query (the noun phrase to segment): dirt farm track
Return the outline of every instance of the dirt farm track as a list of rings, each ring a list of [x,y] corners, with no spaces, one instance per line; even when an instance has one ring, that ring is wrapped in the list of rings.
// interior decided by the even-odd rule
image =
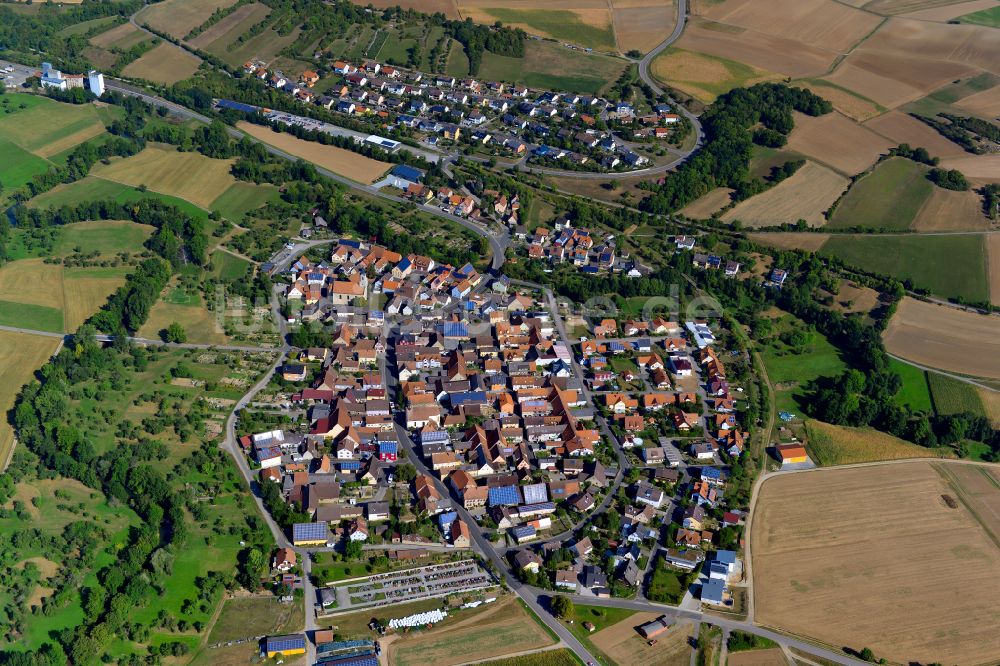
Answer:
[[[906,297],[901,301],[884,334],[884,341],[888,352],[918,364],[971,376],[1000,379],[1000,317],[982,315]]]
[[[871,648],[876,656],[903,663],[978,664],[992,662],[1000,652],[1000,633],[995,629],[1000,618],[1000,547],[995,539],[1000,530],[1000,469],[990,466],[945,462],[903,462],[776,475],[764,481],[759,491],[752,528],[755,621],[839,647]]]

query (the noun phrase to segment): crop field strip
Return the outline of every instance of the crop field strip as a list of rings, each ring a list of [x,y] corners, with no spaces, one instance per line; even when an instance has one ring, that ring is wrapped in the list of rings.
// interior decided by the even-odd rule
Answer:
[[[999,320],[996,316],[980,315],[950,307],[932,304],[905,296],[883,335],[887,350],[891,353],[921,365],[964,375],[1000,379],[1000,327],[996,326]]]
[[[839,204],[830,223],[830,228],[861,227],[896,230],[904,230],[909,228],[936,186],[925,178],[929,167],[901,157],[894,157],[880,163],[873,172],[854,182],[847,194]]]
[[[1000,637],[990,630],[994,622],[967,623],[965,614],[993,619],[995,599],[1000,590],[1000,551],[975,517],[960,505],[952,509],[943,497],[954,492],[934,467],[967,468],[961,463],[904,462],[774,476],[762,485],[755,510],[753,564],[757,621],[834,645],[865,645],[891,661],[934,661],[942,659],[964,663],[980,663],[1000,651]],[[1000,502],[1000,490],[993,488],[983,502]],[[873,507],[879,507],[878,526],[865,518]],[[986,576],[968,576],[968,567],[974,563]]]
[[[14,435],[13,430],[6,417],[23,385],[30,381],[35,371],[44,364],[57,349],[61,341],[55,338],[0,331],[0,396],[0,410],[5,416],[0,421],[0,469],[6,469],[14,444]]]
[[[811,227],[823,226],[826,222],[823,213],[838,199],[849,183],[848,179],[826,167],[808,160],[805,165],[794,174],[774,187],[740,203],[720,217],[727,222],[738,220],[748,227],[773,226],[785,223],[794,224],[803,218]]]

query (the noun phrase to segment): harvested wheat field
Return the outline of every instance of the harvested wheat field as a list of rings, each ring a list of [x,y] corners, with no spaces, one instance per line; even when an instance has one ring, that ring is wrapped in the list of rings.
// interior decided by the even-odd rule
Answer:
[[[866,47],[853,51],[826,79],[891,109],[925,96],[930,92],[952,81],[978,73],[976,69],[966,64],[933,59],[918,54],[923,53],[921,49],[913,53],[905,53],[894,51],[876,51]]]
[[[277,148],[358,182],[371,183],[382,176],[393,165],[372,159],[345,149],[300,139],[286,133],[275,132],[268,128],[245,122],[238,122],[238,129]]]
[[[42,258],[30,258],[11,262],[0,268],[0,300],[16,303],[35,305],[50,308],[61,309],[63,305],[62,274],[62,265],[45,263]]]
[[[1000,49],[1000,31],[990,27],[964,24],[958,25],[906,19],[897,17],[890,20],[877,31],[864,44],[861,50],[878,54],[895,53],[904,56],[918,55],[920,60],[935,61],[946,61],[1000,74],[1000,60],[996,57]],[[922,63],[919,68],[910,67],[901,71],[901,76],[912,75],[914,83],[919,82],[933,84],[936,75],[932,72],[922,71]]]
[[[128,49],[150,38],[150,35],[130,23],[123,23],[104,32],[97,34],[89,40],[92,45],[102,48],[113,48]]]
[[[88,318],[100,309],[113,291],[125,283],[125,270],[98,268],[66,268],[64,272],[63,281],[64,303],[64,327],[67,332],[74,331]]]
[[[931,155],[942,158],[957,156],[965,153],[961,147],[945,138],[936,131],[926,124],[907,114],[897,111],[891,111],[865,123],[864,126],[898,144],[906,143],[913,147],[925,147]]]
[[[951,307],[925,302],[909,297],[903,297],[883,336],[887,351],[917,364],[972,376],[1000,379],[1000,317],[979,314]]]
[[[708,219],[715,213],[730,203],[730,196],[734,190],[727,188],[716,188],[680,210],[679,213],[688,217],[696,219]]]
[[[190,31],[203,23],[218,9],[222,9],[235,4],[236,0],[165,0],[161,2],[150,5],[137,16],[137,21],[141,24],[148,24],[159,32],[168,34],[178,39],[183,39]]]
[[[937,470],[949,481],[958,498],[975,517],[996,544],[1000,547],[1000,491],[1000,469],[995,465],[940,465]]]
[[[957,3],[922,9],[902,15],[905,17],[913,19],[944,22],[968,14],[997,6],[997,0],[977,0],[963,1],[959,0]]]
[[[233,161],[208,158],[196,152],[178,152],[175,147],[152,144],[136,155],[128,158],[116,160],[107,166],[99,165],[91,173],[101,178],[136,187],[143,185],[154,191],[182,198],[196,205],[207,209],[218,196],[236,182],[230,172]]]
[[[663,41],[672,31],[676,21],[676,8],[674,0],[611,0],[613,23],[619,50],[624,52],[633,49],[646,53]]]
[[[1000,234],[996,233],[991,233],[986,240],[987,259],[990,301],[995,305],[1000,305]]]
[[[718,96],[736,87],[747,87],[760,82],[776,80],[782,77],[778,74],[752,67],[746,64],[720,57],[670,47],[651,62],[651,72],[655,78],[706,103],[710,103]]]
[[[990,420],[995,428],[1000,428],[1000,391],[983,388],[978,388],[977,390],[986,415]]]
[[[829,101],[837,111],[854,120],[861,122],[883,113],[885,109],[871,100],[866,99],[851,91],[822,79],[811,79],[794,82],[795,86],[807,89]]]
[[[22,386],[32,379],[33,372],[47,361],[60,345],[60,340],[56,338],[3,331],[0,331],[0,396],[0,413],[5,415],[13,406],[16,397]],[[11,455],[14,442],[14,431],[5,417],[0,422],[0,469],[5,469]]]
[[[781,249],[799,249],[814,252],[818,252],[832,235],[827,233],[765,232],[747,234],[750,240]]]
[[[259,21],[270,12],[270,8],[256,2],[239,7],[224,18],[186,42],[191,46],[197,49],[204,49],[248,18],[255,17]]]
[[[721,219],[727,222],[739,220],[747,227],[775,226],[785,223],[795,223],[802,218],[811,227],[823,226],[827,221],[823,214],[849,186],[849,179],[821,165],[808,161],[794,175],[762,193],[742,202],[722,215]]]
[[[726,666],[787,666],[788,662],[780,648],[769,648],[728,653]]]
[[[789,137],[787,149],[806,155],[848,176],[860,173],[874,164],[880,155],[886,152],[897,144],[852,121],[838,112],[832,112],[816,118],[795,112],[795,127]]]
[[[796,78],[804,78],[818,76],[826,72],[837,57],[836,53],[797,41],[698,18],[693,18],[687,22],[683,36],[675,45],[683,49],[712,55],[747,64],[756,68]]]
[[[871,0],[865,3],[866,10],[885,15],[893,15],[923,11],[938,8],[961,4],[964,0]]]
[[[386,650],[386,662],[392,666],[421,666],[425,664],[448,666],[533,650],[551,645],[554,641],[539,624],[535,622],[512,596],[501,600],[479,613],[443,627],[396,637]],[[456,649],[459,644],[463,649]]]
[[[1000,113],[1000,86],[995,86],[989,89],[969,96],[954,102],[954,106],[961,110],[973,115],[986,119],[995,119]]]
[[[766,34],[798,41],[802,43],[845,54],[862,39],[878,26],[882,19],[872,14],[848,7],[833,0],[770,0],[764,4],[756,0],[728,0],[700,7],[700,12],[706,17],[721,23],[738,26]]]
[[[975,185],[1000,182],[1000,153],[980,155],[973,155],[966,153],[960,156],[941,160],[940,166],[949,169],[956,169],[960,171]]]
[[[171,85],[189,77],[198,69],[201,59],[191,54],[183,49],[168,42],[163,42],[125,67],[122,72],[123,76],[142,79],[156,83]]]
[[[1000,651],[1000,634],[994,630],[1000,614],[994,602],[1000,593],[1000,551],[971,512],[956,498],[956,491],[936,469],[961,463],[908,462],[846,469],[830,469],[772,476],[760,488],[751,533],[756,621],[838,646],[865,647],[893,662],[974,664],[992,661]]]
[[[973,191],[955,191],[934,187],[930,195],[915,217],[910,228],[916,231],[974,231],[987,229],[990,223],[989,219],[983,214],[981,198]]]
[[[651,666],[687,666],[690,662],[692,651],[688,643],[693,627],[690,623],[680,623],[657,637],[657,643],[653,646],[649,646],[636,631],[636,627],[660,617],[661,613],[637,613],[590,636],[591,642],[617,664],[647,664]]]

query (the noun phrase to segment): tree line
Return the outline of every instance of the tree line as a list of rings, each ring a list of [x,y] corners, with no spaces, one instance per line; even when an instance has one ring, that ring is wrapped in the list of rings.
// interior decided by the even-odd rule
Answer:
[[[761,123],[767,134],[758,134],[758,140],[774,143],[775,139],[771,133],[786,135],[794,128],[793,110],[813,116],[824,115],[832,110],[832,104],[807,90],[771,83],[764,83],[748,88],[737,88],[719,97],[701,117],[705,140],[701,149],[660,185],[654,188],[646,184],[654,192],[640,204],[641,209],[655,213],[668,213],[676,211],[717,187],[741,188],[749,178],[749,168],[755,133],[752,129]]]

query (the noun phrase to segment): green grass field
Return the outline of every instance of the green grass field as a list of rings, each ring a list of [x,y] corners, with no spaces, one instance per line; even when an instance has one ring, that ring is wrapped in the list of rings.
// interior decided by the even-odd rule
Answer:
[[[22,187],[36,175],[43,173],[50,168],[50,164],[44,159],[33,154],[9,141],[0,140],[0,155],[4,156],[0,164],[0,194]]]
[[[118,16],[106,16],[84,21],[68,26],[57,33],[60,37],[66,37],[83,34],[101,28],[108,29],[118,22]]]
[[[110,199],[120,202],[137,201],[146,198],[158,199],[175,206],[192,217],[208,220],[207,212],[191,203],[179,198],[151,191],[143,192],[133,187],[92,176],[88,176],[71,184],[59,186],[29,201],[29,207],[43,208],[77,204],[83,202]]]
[[[246,276],[250,264],[245,260],[227,253],[229,252],[216,251],[211,256],[212,274],[224,280],[233,280]]]
[[[45,97],[19,93],[0,96],[0,136],[13,142],[27,150],[43,156],[60,152],[66,148],[75,145],[100,132],[97,128],[102,125],[95,106],[90,104],[76,105],[61,103]],[[81,135],[89,132],[88,136]]]
[[[54,332],[63,332],[63,314],[60,309],[46,306],[0,300],[0,325],[10,326],[27,329]]]
[[[256,185],[242,181],[234,184],[213,201],[210,208],[219,212],[226,219],[238,224],[242,221],[247,212],[257,209],[266,203],[278,199],[278,190],[272,185]]]
[[[768,344],[762,351],[762,355],[770,381],[775,388],[775,398],[776,406],[779,411],[789,411],[800,416],[804,407],[805,387],[812,381],[820,377],[839,376],[847,366],[839,351],[819,332],[813,332],[811,341],[801,348],[793,349],[776,340]],[[803,325],[787,315],[780,323],[784,326],[790,326],[794,323],[797,328]]]
[[[996,28],[1000,28],[1000,7],[993,7],[961,16],[958,20],[965,23],[971,23]]]
[[[136,224],[130,221],[91,221],[60,226],[58,239],[55,246],[56,256],[65,256],[75,253],[87,254],[98,251],[102,256],[109,256],[121,252],[140,252],[144,243],[154,230],[152,226]]]
[[[489,7],[482,10],[506,24],[522,24],[533,30],[556,39],[581,46],[610,51],[616,47],[614,32],[610,23],[602,28],[584,23],[577,14],[571,11],[539,8],[540,9],[518,9],[495,7]]]
[[[979,394],[974,386],[965,382],[934,372],[928,372],[927,376],[934,407],[936,412],[941,415],[946,415],[967,412],[982,416],[986,415],[985,409]]]
[[[928,167],[904,158],[896,157],[883,162],[870,174],[855,182],[837,208],[828,226],[832,228],[862,227],[895,230],[907,230],[935,186],[925,177]]]
[[[890,359],[890,369],[901,376],[902,386],[896,397],[896,402],[902,406],[907,406],[914,411],[933,412],[933,406],[927,378],[927,373],[923,370],[912,365],[895,359]]]
[[[618,78],[627,65],[624,60],[601,55],[588,54],[545,41],[529,40],[525,42],[525,58],[500,56],[489,52],[485,53],[479,74],[479,78],[519,83],[533,87],[584,93],[596,93]]]
[[[986,253],[982,236],[975,235],[959,236],[887,236],[838,234],[831,237],[820,250],[821,255],[835,256],[858,268],[891,276],[901,280],[911,280],[916,287],[926,289],[939,296],[948,297],[960,297],[970,301],[985,301],[989,298]]]

